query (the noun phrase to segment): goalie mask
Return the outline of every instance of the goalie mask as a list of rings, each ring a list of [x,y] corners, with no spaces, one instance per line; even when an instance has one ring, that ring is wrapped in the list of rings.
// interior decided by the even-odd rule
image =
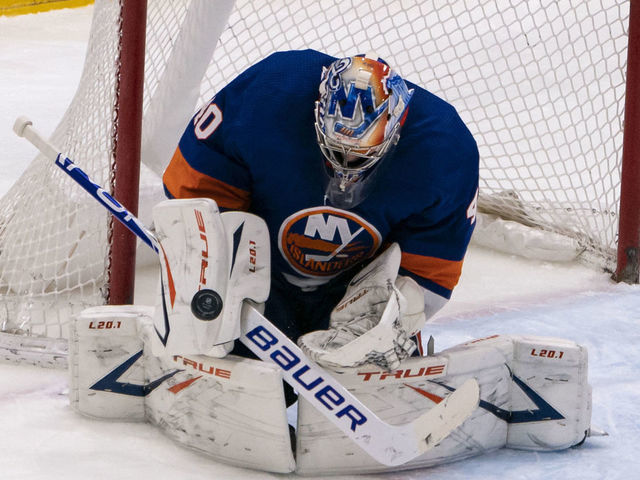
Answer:
[[[364,200],[374,185],[374,179],[381,163],[398,141],[401,127],[407,114],[407,106],[414,91],[408,89],[402,78],[375,54],[368,53],[365,57],[361,55],[337,60],[323,69],[319,91],[320,95],[315,107],[315,125],[318,143],[324,156],[325,174],[325,192],[332,204],[339,208],[352,208]]]

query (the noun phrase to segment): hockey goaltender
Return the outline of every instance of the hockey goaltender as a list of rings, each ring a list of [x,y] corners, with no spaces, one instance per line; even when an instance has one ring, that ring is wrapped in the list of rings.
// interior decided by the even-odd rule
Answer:
[[[158,254],[162,271],[157,306],[109,306],[86,309],[75,321],[70,345],[71,403],[78,412],[92,417],[153,423],[179,443],[233,465],[269,471],[314,474],[381,472],[430,466],[461,459],[503,447],[542,451],[563,449],[581,443],[590,432],[591,402],[586,349],[568,340],[510,335],[492,335],[436,353],[421,351],[420,333],[426,322],[447,300],[460,274],[464,253],[473,229],[477,191],[477,149],[451,106],[404,80],[373,53],[338,59],[313,51],[277,53],[248,69],[203,107],[188,126],[163,179],[170,198],[154,207],[154,232],[138,225],[139,234]]]

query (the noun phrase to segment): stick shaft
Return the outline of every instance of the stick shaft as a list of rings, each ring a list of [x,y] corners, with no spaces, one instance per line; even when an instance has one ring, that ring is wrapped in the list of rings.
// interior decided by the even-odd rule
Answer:
[[[36,130],[32,126],[32,122],[23,117],[19,117],[14,124],[14,130],[16,134],[27,139],[31,143],[46,157],[53,162],[105,208],[127,228],[157,253],[159,250],[158,243],[153,233],[144,226],[135,215],[130,212],[99,185],[93,182],[87,174],[56,148]]]
[[[151,231],[146,228],[139,219],[123,206],[99,185],[95,183],[89,178],[87,174],[76,165],[68,158],[60,153],[56,156],[55,164],[60,168],[88,193],[102,205],[127,228],[157,253],[159,249],[157,240]]]

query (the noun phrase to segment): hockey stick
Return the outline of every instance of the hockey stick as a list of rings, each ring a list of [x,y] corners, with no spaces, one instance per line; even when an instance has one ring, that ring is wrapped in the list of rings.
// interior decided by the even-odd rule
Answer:
[[[376,460],[385,465],[392,466],[404,464],[425,452],[440,442],[473,413],[479,402],[479,389],[477,381],[473,378],[468,380],[444,400],[413,421],[402,425],[392,425],[383,421],[326,371],[309,360],[296,344],[282,333],[254,308],[245,303],[241,314],[242,334],[238,339],[263,361],[274,363],[282,369],[283,378],[295,388],[301,396],[310,403],[359,446]],[[21,116],[14,124],[14,130],[17,135],[27,139],[108,210],[131,231],[160,255],[159,243],[153,233],[149,230],[131,213],[98,185],[92,182],[86,174],[31,127],[31,121]]]

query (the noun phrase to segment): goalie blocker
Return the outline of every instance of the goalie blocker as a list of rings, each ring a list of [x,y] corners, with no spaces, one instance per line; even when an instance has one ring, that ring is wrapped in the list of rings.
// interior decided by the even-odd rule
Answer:
[[[377,463],[306,401],[300,398],[297,414],[296,458],[292,452],[280,369],[264,362],[229,355],[224,358],[196,355],[154,356],[150,345],[155,335],[152,308],[136,306],[103,306],[85,310],[74,323],[70,352],[72,384],[70,395],[72,407],[83,415],[114,420],[150,421],[176,441],[225,463],[272,472],[293,472],[318,475],[324,474],[382,472],[436,465],[477,455],[503,447],[539,451],[564,449],[582,442],[589,431],[591,408],[591,390],[587,380],[587,350],[571,341],[549,338],[514,336],[495,336],[466,343],[428,357],[414,357],[404,360],[398,369],[388,372],[371,365],[341,371],[337,376],[351,391],[384,420],[394,423],[406,422],[430,409],[470,378],[477,378],[481,393],[480,405],[464,423],[432,449],[402,466],[390,467]]]
[[[156,333],[152,341],[153,351],[157,356],[171,354],[206,354],[213,357],[223,357],[232,350],[235,339],[240,337],[240,315],[243,303],[247,298],[260,305],[268,298],[270,286],[270,266],[269,235],[266,225],[258,217],[242,212],[227,212],[220,214],[216,203],[209,198],[165,200],[153,208],[155,234],[160,248],[161,283],[160,294],[154,316],[154,329]]]

